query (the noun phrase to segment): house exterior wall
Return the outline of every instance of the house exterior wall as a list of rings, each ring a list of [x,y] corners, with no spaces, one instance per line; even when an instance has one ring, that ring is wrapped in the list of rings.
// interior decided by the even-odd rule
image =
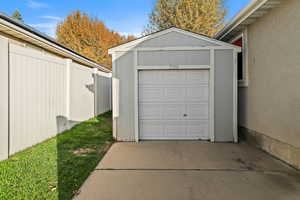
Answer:
[[[259,135],[259,145],[263,149],[297,167],[300,168],[300,95],[299,89],[300,71],[300,61],[299,57],[300,47],[299,42],[300,28],[299,24],[300,18],[300,1],[296,0],[281,1],[279,7],[275,8],[251,25],[248,26],[248,34],[249,86],[244,88],[239,88],[239,125],[247,129],[250,134]]]
[[[117,80],[113,86],[117,93],[114,97],[114,102],[115,108],[113,108],[114,124],[116,135],[116,139],[119,141],[135,141],[135,134],[134,130],[135,126],[135,120],[134,109],[135,105],[134,96],[134,68],[135,64],[133,51],[126,52],[115,52],[113,64],[113,79]],[[220,80],[215,81],[215,125],[216,141],[222,142],[225,141],[233,141],[233,49],[227,50],[216,50],[215,55],[215,78]],[[210,65],[210,50],[184,51],[155,51],[137,51],[137,64],[145,66],[164,66],[169,65],[173,66],[184,65]],[[161,41],[160,37],[151,40],[150,46],[145,46],[146,42],[142,43],[142,47],[152,47],[153,44],[157,44],[156,40]],[[168,46],[168,42],[172,43],[173,47],[175,42],[180,40],[175,41],[171,38],[165,37],[166,43],[164,47]],[[176,46],[189,46],[180,42],[179,42]],[[181,63],[186,60],[186,63]],[[139,44],[137,48],[141,47]],[[228,133],[231,136],[227,136]]]

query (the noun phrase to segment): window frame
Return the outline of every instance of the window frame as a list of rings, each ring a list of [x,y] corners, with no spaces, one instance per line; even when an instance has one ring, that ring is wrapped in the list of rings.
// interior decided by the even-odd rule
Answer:
[[[242,38],[242,44],[243,62],[242,66],[243,70],[243,78],[242,80],[238,80],[238,86],[241,87],[248,87],[249,83],[248,63],[248,31],[246,27],[243,31],[231,40],[228,42],[231,43],[231,44],[235,42],[241,38]]]

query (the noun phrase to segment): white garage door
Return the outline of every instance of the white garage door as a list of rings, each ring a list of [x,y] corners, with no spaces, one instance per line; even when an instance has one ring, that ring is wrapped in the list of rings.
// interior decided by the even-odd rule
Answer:
[[[143,140],[184,140],[203,139],[205,140],[209,138],[209,70],[145,70],[139,72],[139,138]]]

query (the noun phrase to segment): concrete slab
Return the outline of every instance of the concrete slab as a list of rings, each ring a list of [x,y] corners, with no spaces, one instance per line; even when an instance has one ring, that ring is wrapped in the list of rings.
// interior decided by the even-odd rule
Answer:
[[[80,200],[154,200],[217,200],[221,199],[240,200],[300,200],[300,175],[298,171],[286,165],[280,161],[257,149],[246,144],[236,144],[212,143],[196,141],[159,141],[157,142],[125,143],[115,143],[108,152],[104,158],[81,188],[78,195],[73,199]]]
[[[79,200],[221,200],[219,199],[231,200],[299,200],[300,194],[300,182],[295,178],[279,173],[242,172],[226,171],[108,171],[110,170],[103,171],[95,171],[83,186],[79,195],[74,199]]]
[[[264,152],[245,143],[238,144],[226,143],[214,143],[199,141],[155,141],[151,142],[129,143],[115,143],[97,167],[96,169],[226,169],[230,170],[230,169],[270,171],[289,171],[286,165],[270,156]]]

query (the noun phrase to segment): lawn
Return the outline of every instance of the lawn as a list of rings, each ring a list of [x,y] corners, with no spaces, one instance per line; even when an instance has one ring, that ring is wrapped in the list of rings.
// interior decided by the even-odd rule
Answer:
[[[67,200],[72,198],[77,193],[79,188],[99,162],[113,142],[112,133],[111,111],[97,117],[81,123],[75,126],[71,129],[57,136],[14,155],[7,160],[0,162],[0,200],[38,199],[57,200]]]

